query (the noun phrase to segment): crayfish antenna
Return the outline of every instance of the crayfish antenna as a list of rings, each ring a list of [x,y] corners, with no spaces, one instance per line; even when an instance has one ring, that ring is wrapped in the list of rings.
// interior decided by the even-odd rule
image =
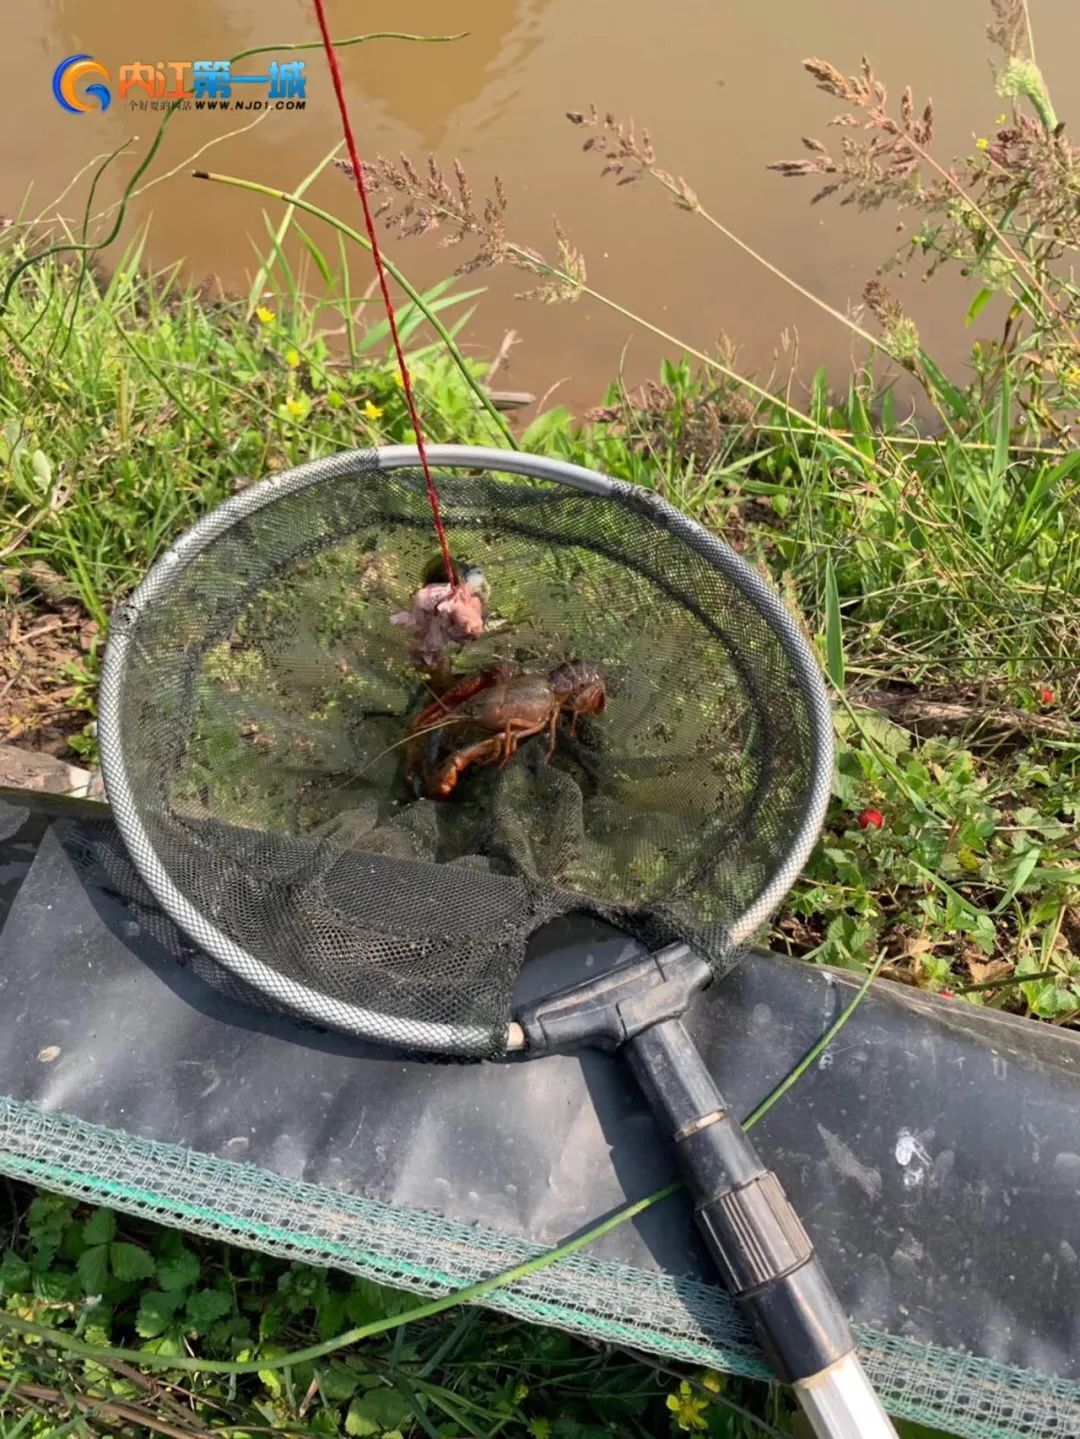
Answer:
[[[383,758],[397,749],[407,745],[417,738],[438,730],[463,722],[463,717],[452,715],[447,718],[423,727],[414,731],[390,745],[377,754],[362,767],[354,773],[354,778],[363,775]]]

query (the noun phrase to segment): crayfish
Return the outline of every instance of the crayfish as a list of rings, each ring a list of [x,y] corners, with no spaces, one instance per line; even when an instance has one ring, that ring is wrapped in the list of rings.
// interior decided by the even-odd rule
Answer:
[[[432,799],[445,800],[452,794],[462,774],[472,767],[496,764],[505,767],[523,740],[546,731],[549,737],[547,760],[554,754],[559,720],[564,714],[570,717],[569,734],[574,738],[580,716],[601,714],[606,704],[606,688],[599,668],[582,661],[568,661],[543,674],[497,666],[465,677],[414,717],[410,725],[406,756],[406,776],[412,788]],[[430,745],[427,737],[435,731],[453,730],[460,726],[473,734],[447,752],[440,744]]]

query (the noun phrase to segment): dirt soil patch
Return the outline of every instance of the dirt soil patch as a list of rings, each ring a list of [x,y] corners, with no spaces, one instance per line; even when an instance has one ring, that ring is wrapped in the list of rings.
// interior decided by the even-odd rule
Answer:
[[[69,739],[82,731],[92,716],[92,688],[82,677],[98,637],[98,627],[75,600],[48,601],[24,578],[9,575],[0,594],[0,742],[65,758],[74,758]]]

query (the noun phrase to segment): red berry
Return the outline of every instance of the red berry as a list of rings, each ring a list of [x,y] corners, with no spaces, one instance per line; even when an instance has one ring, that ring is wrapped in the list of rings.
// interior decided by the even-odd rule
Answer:
[[[867,808],[858,815],[857,820],[859,827],[865,830],[871,827],[880,829],[884,824],[884,816],[880,810],[873,808]]]
[[[1048,687],[1043,687],[1038,692],[1038,697],[1040,702],[1045,705],[1053,705],[1055,696],[1053,690]]]
[[[938,991],[939,998],[940,997],[951,999],[955,997],[955,991],[948,988],[943,988]]]

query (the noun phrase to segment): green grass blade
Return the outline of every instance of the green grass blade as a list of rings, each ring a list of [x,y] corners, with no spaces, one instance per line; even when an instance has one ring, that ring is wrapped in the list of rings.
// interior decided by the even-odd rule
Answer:
[[[1028,490],[1018,521],[1017,528],[1018,532],[1023,532],[1038,509],[1050,502],[1054,492],[1060,483],[1070,475],[1080,462],[1080,448],[1069,454],[1052,466],[1044,466],[1035,482]]]
[[[309,234],[304,229],[298,225],[297,232],[301,240],[315,264],[330,294],[335,290],[334,280],[328,262],[320,249]]]
[[[370,242],[354,228],[334,215],[312,204],[304,198],[256,182],[204,171],[193,171],[193,177],[227,185],[272,197],[287,204],[294,203],[301,209],[324,221],[361,247],[370,250]],[[517,448],[517,442],[512,431],[466,363],[459,349],[436,313],[425,310],[426,317],[445,345],[450,358],[466,383],[510,448]],[[406,279],[397,266],[384,258],[387,271],[413,301],[421,304],[422,296]]]
[[[954,422],[967,423],[972,420],[971,406],[963,391],[951,383],[940,368],[925,351],[920,349],[918,362],[931,386],[933,393],[946,407],[947,412],[945,418]]]
[[[831,557],[827,557],[825,565],[826,657],[827,672],[834,687],[839,691],[843,691],[845,684],[845,663],[841,609],[835,571]]]
[[[810,411],[810,417],[815,425],[827,427],[829,423],[829,397],[828,374],[824,367],[820,367],[815,372],[812,383]]]
[[[995,292],[991,288],[983,287],[975,295],[968,309],[965,319],[965,325],[969,327],[973,324],[987,304],[992,299]]]
[[[337,239],[341,281],[341,311],[345,326],[345,332],[350,361],[355,362],[357,356],[356,323],[351,286],[351,277],[348,254],[344,235],[337,233]]]
[[[881,968],[886,956],[882,953],[877,957],[855,995],[834,1022],[789,1073],[755,1108],[743,1121],[743,1129],[750,1130],[757,1124],[779,1099],[783,1097],[817,1060],[852,1016],[861,1003]]]
[[[912,858],[912,866],[918,872],[934,887],[951,900],[971,918],[976,921],[984,917],[985,913],[964,896],[952,885],[917,860]]]
[[[483,289],[474,289],[456,294],[445,294],[453,283],[453,276],[434,284],[419,297],[419,301],[410,301],[399,309],[396,314],[399,335],[403,343],[407,343],[428,314],[438,314],[444,309],[484,293]],[[387,342],[390,336],[389,322],[384,318],[368,328],[358,347],[358,353],[368,352]]]
[[[992,474],[995,488],[1000,488],[1009,464],[1009,450],[1011,430],[1011,392],[1008,371],[1005,370],[1003,377],[997,423],[992,466]]]
[[[249,290],[245,316],[250,320],[269,282],[272,269],[270,257],[264,257]],[[340,147],[339,141],[295,187],[294,195],[303,196],[310,186],[333,160]],[[279,254],[296,215],[296,205],[288,205],[282,218],[273,236],[275,254]],[[327,274],[327,284],[331,283]]]
[[[268,281],[276,269],[280,271],[292,307],[297,305],[299,290],[298,282],[284,251],[283,245],[268,215],[264,211],[263,220],[269,238],[271,259],[268,255],[261,263],[260,273],[265,272]]]
[[[848,403],[849,419],[854,444],[872,463],[876,457],[870,420],[858,385],[853,381],[850,386]]]
[[[1042,857],[1042,849],[1034,848],[1022,854],[1005,893],[1000,901],[990,912],[993,917],[1001,914],[1012,902],[1018,893],[1032,876]]]

